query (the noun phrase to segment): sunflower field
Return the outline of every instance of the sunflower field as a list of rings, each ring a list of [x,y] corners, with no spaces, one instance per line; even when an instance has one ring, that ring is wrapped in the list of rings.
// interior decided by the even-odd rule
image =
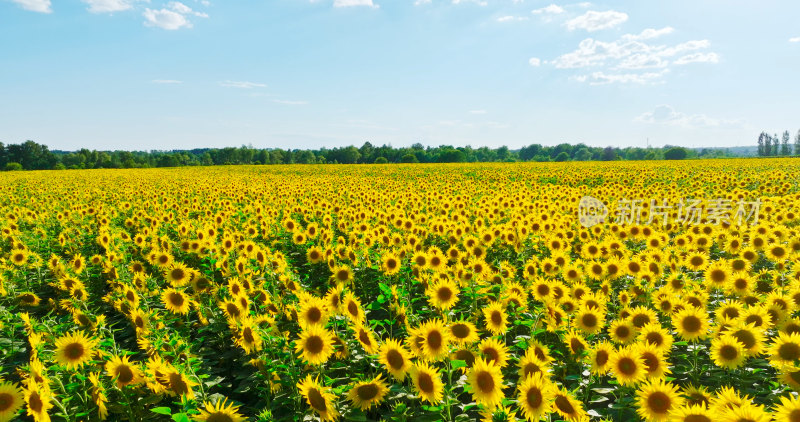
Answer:
[[[49,421],[515,421],[800,421],[800,210],[800,162],[793,159],[683,161],[679,162],[521,163],[437,165],[280,166],[21,172],[0,173],[0,420]],[[586,220],[585,199],[590,197],[594,219]]]

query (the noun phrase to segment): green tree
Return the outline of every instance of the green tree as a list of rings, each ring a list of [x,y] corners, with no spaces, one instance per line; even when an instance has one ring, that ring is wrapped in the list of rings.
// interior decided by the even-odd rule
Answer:
[[[401,158],[401,162],[404,163],[419,163],[419,160],[418,160],[416,155],[412,154],[406,154]]]
[[[664,156],[664,160],[683,160],[687,158],[688,152],[685,148],[677,147],[673,147],[665,151]]]

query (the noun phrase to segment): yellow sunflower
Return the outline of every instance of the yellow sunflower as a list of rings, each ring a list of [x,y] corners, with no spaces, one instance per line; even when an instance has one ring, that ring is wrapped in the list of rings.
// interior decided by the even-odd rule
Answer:
[[[439,280],[428,289],[427,293],[429,302],[438,309],[449,310],[457,303],[459,299],[458,295],[459,291],[458,287],[455,282],[449,279]]]
[[[470,322],[462,320],[452,322],[449,326],[450,336],[451,340],[458,345],[467,345],[473,343],[479,339],[477,328]]]
[[[673,316],[672,323],[680,337],[688,341],[694,341],[702,339],[708,336],[709,322],[708,324],[707,313],[703,310],[691,306],[682,310]]]
[[[330,387],[324,386],[318,382],[318,378],[314,380],[309,374],[307,377],[297,385],[299,391],[313,411],[318,414],[322,421],[333,421],[337,420],[339,415],[334,406],[334,397]]]
[[[411,377],[415,392],[419,395],[420,399],[427,402],[435,405],[441,401],[443,397],[444,386],[441,380],[441,376],[437,369],[423,362],[417,362],[411,370]]]
[[[467,375],[467,381],[471,387],[473,399],[478,403],[493,408],[500,404],[503,397],[503,379],[500,367],[491,362],[478,357]]]
[[[746,352],[744,346],[732,335],[726,334],[712,340],[711,345],[710,354],[713,361],[717,366],[729,369],[734,369],[743,365],[746,358]]]
[[[388,392],[388,386],[383,380],[381,374],[368,381],[359,381],[354,383],[348,393],[348,399],[352,402],[354,406],[358,407],[363,411],[381,403]]]
[[[50,422],[50,417],[47,411],[53,407],[51,400],[53,396],[48,386],[41,386],[33,380],[29,380],[25,393],[25,401],[27,405],[27,414],[32,417],[37,422]]]
[[[173,288],[165,289],[161,296],[162,303],[164,304],[166,309],[173,313],[184,315],[189,312],[191,302],[189,297],[184,293]]]
[[[22,407],[25,402],[24,399],[24,394],[17,384],[13,384],[7,381],[0,381],[0,421],[10,421]]]
[[[586,417],[586,413],[581,402],[577,400],[567,391],[563,387],[556,390],[554,394],[553,405],[553,409],[567,421],[580,421]]]
[[[205,408],[200,408],[200,414],[193,416],[193,420],[199,422],[243,422],[248,419],[239,413],[238,414],[239,406],[232,403],[226,404],[227,398],[223,398],[222,400],[217,400],[215,404],[208,401],[204,402]]]
[[[127,356],[120,357],[115,355],[112,359],[106,362],[105,366],[107,374],[113,379],[115,380],[118,388],[122,388],[129,385],[133,385],[141,383],[143,379],[141,371],[138,365],[132,364]]]
[[[644,359],[630,347],[625,347],[616,351],[611,357],[610,370],[616,378],[620,384],[625,386],[637,384],[645,378],[646,372]]]
[[[388,372],[396,379],[400,381],[404,380],[407,372],[412,366],[410,352],[398,341],[393,339],[389,339],[381,345],[379,353],[379,362],[383,364]]]
[[[544,377],[542,373],[538,373],[526,378],[518,385],[518,393],[517,400],[520,408],[528,421],[538,421],[545,415],[552,411],[555,393],[555,388],[548,379]]]
[[[637,413],[644,419],[649,422],[659,422],[666,421],[669,417],[672,411],[682,406],[684,400],[678,393],[677,387],[663,380],[655,380],[643,384],[637,393]]]
[[[424,358],[428,360],[438,360],[446,356],[449,350],[450,336],[450,331],[444,325],[441,320],[433,319],[422,324],[419,328],[419,332],[422,337],[421,349],[421,353]]]
[[[300,333],[300,337],[296,342],[295,349],[307,363],[314,365],[318,365],[326,362],[334,352],[333,345],[333,336],[331,333],[317,325],[309,326]]]
[[[484,308],[483,312],[485,319],[487,329],[494,335],[503,335],[507,329],[507,317],[506,312],[501,302],[492,302]]]
[[[86,336],[83,331],[77,331],[58,338],[55,342],[55,358],[58,363],[70,369],[75,369],[79,368],[90,361],[97,345],[97,341]]]

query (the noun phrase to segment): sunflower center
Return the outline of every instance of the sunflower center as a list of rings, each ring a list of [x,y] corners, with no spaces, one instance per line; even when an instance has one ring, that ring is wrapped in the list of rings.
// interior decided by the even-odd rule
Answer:
[[[463,349],[456,352],[456,356],[457,360],[461,360],[465,362],[468,366],[472,366],[473,362],[474,364],[475,357],[472,352]]]
[[[388,363],[391,368],[395,370],[399,370],[403,367],[404,359],[401,353],[394,349],[392,349],[387,352],[386,358]]]
[[[349,277],[349,272],[345,270],[341,270],[337,272],[337,279],[341,281],[347,281]]]
[[[427,337],[427,342],[430,349],[435,350],[439,350],[442,346],[442,334],[438,331],[431,331]]]
[[[305,350],[312,354],[316,354],[320,353],[323,349],[324,343],[321,337],[316,335],[312,335],[307,338],[305,346]]]
[[[708,417],[704,415],[689,415],[685,417],[684,421],[687,422],[712,422],[712,420]]]
[[[460,324],[456,324],[451,327],[451,331],[456,338],[463,339],[468,337],[470,333],[470,329],[466,324],[462,324],[458,323]]]
[[[630,334],[630,330],[627,326],[623,325],[621,325],[617,327],[616,326],[615,333],[620,339],[626,339]]]
[[[702,324],[699,318],[693,315],[689,315],[682,320],[681,324],[684,330],[689,333],[696,333],[700,331]]]
[[[179,373],[173,373],[169,375],[170,385],[170,389],[176,394],[181,395],[185,394],[189,392],[189,387],[182,377]]]
[[[543,401],[543,396],[539,388],[532,387],[528,390],[526,394],[526,401],[529,407],[533,409],[538,409],[541,405]]]
[[[211,414],[207,417],[206,422],[233,422],[234,420],[228,415],[223,413],[217,412]]]
[[[569,399],[562,395],[558,395],[555,400],[555,404],[557,408],[567,415],[571,415],[575,413],[575,407],[570,403]]]
[[[316,307],[311,307],[308,311],[306,315],[308,320],[312,323],[316,324],[317,323],[321,320],[322,314],[322,313],[320,309]]]
[[[650,410],[655,413],[660,414],[665,414],[670,410],[671,406],[671,402],[670,398],[666,393],[662,392],[655,392],[648,397],[647,403]]]
[[[711,279],[716,283],[720,283],[726,280],[726,275],[724,271],[719,269],[716,269],[711,272]]]
[[[499,351],[496,349],[492,347],[488,347],[481,351],[489,358],[490,361],[494,361],[495,363],[499,363]]]
[[[595,357],[595,362],[598,366],[602,367],[603,366],[608,362],[609,358],[609,354],[607,351],[603,350],[598,350]]]
[[[528,363],[524,366],[523,371],[525,377],[533,375],[538,372],[541,372],[541,368],[536,364],[531,362],[532,363]]]
[[[452,290],[448,287],[443,287],[437,290],[437,296],[440,301],[445,302],[449,301],[452,298],[453,294]]]
[[[633,324],[638,328],[642,328],[645,325],[650,322],[650,318],[649,315],[645,314],[636,314],[632,319]]]
[[[738,358],[739,354],[738,350],[734,346],[730,345],[725,345],[720,348],[719,353],[720,357],[724,360],[728,361],[732,361]]]
[[[349,313],[354,317],[358,316],[358,307],[356,303],[352,301],[348,304],[347,308]]]
[[[645,366],[648,372],[654,372],[658,370],[660,366],[660,362],[658,358],[655,354],[647,352],[642,355],[643,359],[645,363]]]
[[[134,378],[134,374],[132,370],[128,365],[122,364],[117,367],[116,372],[118,378],[118,382],[123,384],[127,384],[131,382]]]
[[[32,392],[28,401],[29,408],[35,413],[40,413],[43,408],[43,403],[40,396],[37,391]],[[2,400],[0,400],[0,411],[2,411]]]
[[[369,336],[366,331],[362,330],[360,330],[359,335],[359,339],[363,344],[367,345],[371,345],[371,340]]]
[[[581,341],[577,339],[573,339],[570,343],[571,348],[575,354],[578,354],[584,350],[584,345]]]
[[[476,378],[478,387],[482,393],[492,393],[495,389],[495,382],[493,377],[491,373],[487,371],[483,371],[478,373]]]
[[[174,280],[178,281],[182,280],[185,276],[185,272],[181,269],[180,268],[176,268],[171,271],[171,278]]]
[[[593,328],[597,325],[598,319],[594,314],[589,313],[582,316],[581,320],[584,326],[588,327],[589,328]]]
[[[246,327],[243,331],[243,337],[246,343],[254,343],[255,339],[251,328],[250,327]]]
[[[377,386],[373,383],[369,383],[358,387],[356,392],[360,400],[364,401],[368,401],[374,399],[378,394],[379,390]]]
[[[13,406],[15,397],[8,393],[0,393],[0,413],[1,413],[9,409]]]
[[[739,330],[732,334],[734,338],[745,346],[746,349],[751,349],[756,343],[756,339],[752,332],[745,330]]]
[[[67,358],[71,360],[75,360],[79,359],[83,356],[85,351],[83,345],[79,343],[71,343],[64,348],[64,353]]]
[[[233,317],[237,317],[240,313],[239,309],[237,305],[233,303],[229,303],[226,305],[226,309],[229,315]]]
[[[778,350],[778,354],[783,360],[790,361],[796,360],[800,358],[800,346],[794,343],[785,343],[780,346]]]
[[[637,366],[634,360],[627,357],[625,357],[620,359],[617,365],[619,372],[627,376],[630,376],[637,372]]]
[[[319,412],[325,412],[327,409],[326,401],[318,390],[313,388],[308,391],[308,399],[312,407]]]
[[[491,321],[494,325],[498,325],[498,326],[502,324],[502,316],[501,312],[497,311],[493,311],[491,315]]]
[[[420,372],[418,376],[418,383],[420,391],[421,391],[427,394],[432,394],[434,391],[434,383],[432,378],[430,374],[422,372]]]
[[[182,306],[184,302],[184,298],[183,297],[180,293],[176,292],[171,292],[173,293],[170,293],[168,298],[170,303],[174,306],[176,307],[180,307]]]

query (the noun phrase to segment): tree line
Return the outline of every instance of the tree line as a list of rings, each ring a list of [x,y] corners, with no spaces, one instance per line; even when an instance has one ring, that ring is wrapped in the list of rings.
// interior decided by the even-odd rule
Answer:
[[[794,139],[793,154],[792,153],[792,147],[789,143],[791,138],[790,132],[786,129],[780,138],[777,133],[771,136],[766,132],[761,132],[758,138],[758,156],[777,156],[800,155],[800,131],[799,129]]]
[[[584,144],[573,144],[564,143],[554,146],[533,144],[514,151],[505,146],[497,148],[482,147],[478,148],[445,146],[426,147],[418,143],[410,147],[396,148],[388,145],[376,146],[367,141],[360,147],[351,146],[310,150],[304,149],[260,149],[250,146],[163,151],[103,151],[84,149],[69,152],[65,151],[51,150],[45,145],[29,140],[20,144],[0,144],[0,169],[13,170],[116,168],[135,168],[256,164],[339,164],[374,163],[440,163],[463,162],[570,161],[655,160],[729,156],[726,150],[718,149],[690,150],[678,147],[650,148],[639,148],[591,147]]]

